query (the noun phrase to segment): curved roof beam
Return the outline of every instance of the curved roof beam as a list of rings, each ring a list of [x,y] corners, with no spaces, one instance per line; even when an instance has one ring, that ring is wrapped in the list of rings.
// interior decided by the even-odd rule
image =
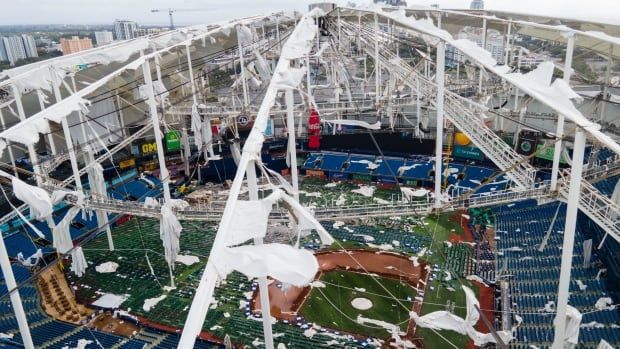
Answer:
[[[208,29],[214,25],[225,26],[230,22],[219,22],[208,25],[199,25],[181,28],[152,36],[147,36],[119,42],[47,60],[7,70],[0,74],[0,78],[8,78],[0,82],[0,88],[10,85],[16,85],[20,91],[27,89],[37,89],[50,90],[53,79],[50,72],[52,68],[58,71],[73,69],[74,65],[83,64],[121,62],[127,61],[132,55],[148,49],[155,50],[162,49],[194,37],[202,37],[211,31]],[[269,19],[271,15],[248,17],[244,19],[260,20]],[[56,83],[60,84],[59,78]]]
[[[540,34],[545,31],[557,32],[562,37],[571,33],[575,35],[583,37],[582,39],[594,41],[587,44],[577,39],[576,45],[593,50],[605,56],[609,55],[607,47],[597,47],[602,43],[616,46],[612,52],[615,57],[620,57],[620,38],[608,34],[600,31],[585,31],[573,28],[566,25],[553,25],[523,20],[518,20],[502,18],[493,15],[479,14],[463,11],[442,9],[430,8],[423,8],[421,9],[406,9],[407,12],[441,13],[480,19],[485,19],[492,23],[513,24],[542,30],[537,33],[529,33],[527,34],[547,40],[557,41],[557,39],[553,40]],[[599,23],[604,27],[609,27],[609,24]],[[515,16],[524,16],[524,14],[514,13]],[[508,16],[512,13],[502,12],[502,14]],[[581,21],[576,20],[566,19],[568,21]],[[589,21],[581,23],[594,23]]]
[[[190,44],[196,40],[200,40],[214,34],[221,32],[231,32],[233,27],[240,24],[248,24],[274,16],[282,15],[282,12],[264,15],[249,17],[218,24],[216,28],[207,31],[140,57],[71,95],[59,102],[35,114],[29,118],[16,124],[0,133],[0,156],[7,145],[6,140],[16,143],[27,145],[36,143],[39,139],[39,133],[45,133],[50,131],[48,122],[51,121],[58,123],[73,112],[86,109],[89,102],[86,97],[111,80],[124,72],[137,69],[147,60],[167,52],[176,47],[182,47]]]

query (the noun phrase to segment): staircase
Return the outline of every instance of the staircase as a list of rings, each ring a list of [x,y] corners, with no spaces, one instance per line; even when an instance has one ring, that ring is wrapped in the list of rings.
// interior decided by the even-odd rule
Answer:
[[[502,170],[507,172],[507,176],[521,188],[530,188],[534,183],[536,171],[521,155],[517,153],[497,135],[485,125],[485,114],[486,108],[445,89],[444,116],[450,121],[462,132],[488,157]],[[385,48],[380,48],[380,53],[378,59],[390,72],[395,74],[411,86],[416,86],[419,80],[420,93],[429,98],[432,104],[437,93],[436,84],[415,71],[411,66]],[[362,46],[370,56],[374,58],[374,48],[369,41],[363,40]]]
[[[593,186],[586,180],[582,178],[581,185],[581,193],[579,199],[579,209],[584,213],[605,231],[615,239],[620,242],[620,206],[614,203],[611,199],[604,195]],[[558,190],[561,195],[566,198],[568,197],[570,178],[570,173],[567,169],[559,172],[560,178],[558,182]]]
[[[523,188],[531,188],[534,182],[536,170],[498,136],[484,124],[484,107],[474,103],[449,91],[445,91],[444,111],[446,117],[471,139],[474,144],[516,183]],[[620,215],[620,207],[598,191],[589,181],[596,181],[620,174],[620,156],[615,156],[593,168],[584,171],[578,208],[618,241],[620,241],[620,223],[617,219]],[[413,70],[410,66],[394,55],[384,47],[380,52],[378,59],[385,67],[412,86],[420,82],[420,93],[431,98],[431,103],[436,93],[436,85]],[[563,171],[559,183],[559,192],[564,198],[568,198],[568,191],[570,175],[567,171]],[[362,47],[370,56],[375,57],[373,43],[362,39]]]

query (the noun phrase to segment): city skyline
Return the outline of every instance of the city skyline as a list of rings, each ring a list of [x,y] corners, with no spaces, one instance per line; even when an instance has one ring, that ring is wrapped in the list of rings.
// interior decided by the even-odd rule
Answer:
[[[290,11],[294,10],[303,11],[307,10],[307,5],[316,1],[309,0],[301,1],[279,0],[259,0],[248,3],[242,0],[217,1],[207,2],[200,0],[177,0],[173,1],[153,0],[136,0],[130,3],[121,0],[95,1],[89,2],[87,8],[80,0],[63,0],[51,1],[23,0],[4,8],[0,15],[0,23],[5,25],[70,24],[100,25],[113,23],[116,18],[130,19],[141,25],[169,25],[167,12],[151,13],[151,9],[194,9],[195,11],[174,13],[175,21],[178,25],[206,23],[269,12],[285,10]],[[485,8],[489,10],[536,13],[545,16],[585,19],[612,24],[616,24],[620,15],[620,4],[615,0],[596,0],[588,2],[573,0],[548,0],[544,1],[534,0],[508,1],[502,0],[485,0]],[[441,8],[453,8],[468,9],[472,0],[418,0],[408,1],[409,5],[426,5],[439,4]],[[348,0],[333,1],[340,5],[347,5]],[[358,1],[358,5],[367,3]]]

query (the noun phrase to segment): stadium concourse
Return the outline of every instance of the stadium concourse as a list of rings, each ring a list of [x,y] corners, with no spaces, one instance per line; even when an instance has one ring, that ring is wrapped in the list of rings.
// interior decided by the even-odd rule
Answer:
[[[617,141],[619,98],[612,77],[620,51],[620,27],[606,24],[493,11],[446,10],[433,7],[340,7],[322,2],[305,13],[275,13],[166,31],[0,72],[1,231],[0,346],[10,348],[366,348],[610,348],[619,347],[620,254],[620,145]],[[573,61],[585,57],[602,62],[604,72],[595,77]],[[525,53],[560,46],[535,65],[521,66]],[[502,44],[500,51],[487,44],[491,37]]]

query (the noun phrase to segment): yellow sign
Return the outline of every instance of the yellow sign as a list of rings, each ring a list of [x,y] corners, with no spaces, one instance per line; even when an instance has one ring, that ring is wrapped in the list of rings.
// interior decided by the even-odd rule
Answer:
[[[124,169],[130,167],[134,167],[135,165],[135,159],[131,158],[133,159],[122,160],[124,161],[119,162],[119,167],[120,169]]]
[[[158,152],[157,151],[157,144],[154,140],[153,142],[145,143],[141,144],[140,149],[141,154],[143,155],[147,155]]]

